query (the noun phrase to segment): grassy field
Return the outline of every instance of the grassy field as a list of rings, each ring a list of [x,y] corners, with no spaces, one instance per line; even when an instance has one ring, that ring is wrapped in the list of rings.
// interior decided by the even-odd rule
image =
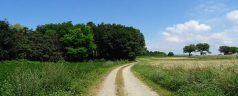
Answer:
[[[217,57],[211,56],[207,56],[205,57],[182,57],[150,58],[140,58],[138,63],[132,68],[135,74],[149,85],[161,95],[164,96],[170,95],[174,96],[238,96],[238,60],[232,56],[228,57],[216,56]]]
[[[56,96],[83,96],[88,95],[89,90],[92,86],[98,84],[102,76],[106,74],[112,68],[125,63],[125,61],[115,62],[105,61],[77,63],[61,62],[57,63],[43,62],[37,62],[22,60],[18,61],[8,61],[0,62],[0,96]]]

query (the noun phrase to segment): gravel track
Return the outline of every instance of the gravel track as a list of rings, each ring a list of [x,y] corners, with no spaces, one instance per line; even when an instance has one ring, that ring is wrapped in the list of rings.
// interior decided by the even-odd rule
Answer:
[[[105,79],[102,84],[101,88],[100,88],[97,96],[117,96],[117,86],[123,86],[123,90],[125,91],[119,91],[124,93],[119,93],[122,94],[124,96],[160,96],[155,92],[153,91],[148,87],[141,81],[131,72],[131,67],[135,64],[128,64],[119,67],[111,71],[107,77]],[[116,80],[116,79],[118,72],[122,72],[123,78],[120,79],[123,80],[123,84],[121,85],[116,85],[122,83],[117,83],[118,81],[121,82],[120,80]],[[122,71],[119,71],[120,70]]]

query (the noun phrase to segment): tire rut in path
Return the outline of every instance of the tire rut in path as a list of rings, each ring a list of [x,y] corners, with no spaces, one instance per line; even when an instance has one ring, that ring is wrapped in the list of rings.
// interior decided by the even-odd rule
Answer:
[[[121,66],[117,68],[110,72],[108,76],[107,76],[100,89],[97,96],[160,96],[155,92],[153,91],[148,87],[141,81],[131,72],[131,67],[135,64],[133,63],[131,64],[129,64]]]
[[[121,67],[118,71],[116,77],[116,83],[115,81],[116,87],[116,96],[124,96],[125,92],[124,94],[124,83],[123,72],[122,72],[125,67],[130,66],[128,65]]]
[[[125,65],[118,67],[112,70],[105,79],[102,84],[97,95],[98,96],[116,96],[116,91],[117,93],[116,88],[116,79],[117,73],[119,70],[120,69],[125,66],[126,66],[128,65]]]
[[[160,96],[155,92],[153,91],[140,80],[131,72],[131,67],[135,64],[128,66],[126,68],[125,67],[123,71],[124,81],[124,86],[125,84],[124,89],[125,95],[123,96]]]

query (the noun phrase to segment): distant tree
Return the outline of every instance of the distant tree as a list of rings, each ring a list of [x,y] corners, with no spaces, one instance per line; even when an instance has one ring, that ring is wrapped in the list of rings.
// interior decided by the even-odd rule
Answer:
[[[169,52],[168,55],[169,56],[174,56],[174,53],[173,52]]]
[[[139,55],[141,56],[145,56],[148,55],[149,51],[146,47],[144,47]]]
[[[205,43],[200,43],[196,45],[197,51],[201,52],[200,53],[200,55],[205,55],[207,51],[208,54],[209,52],[209,48],[210,48],[209,44]]]
[[[228,46],[220,46],[219,49],[219,51],[225,55],[228,55],[230,51],[230,47]]]
[[[230,47],[229,50],[230,48],[230,53],[233,54],[237,53],[238,49],[237,51],[237,47]]]
[[[196,45],[192,44],[188,45],[183,48],[184,53],[189,53],[189,56],[193,56],[192,55],[191,53],[195,51],[196,51]]]
[[[10,26],[7,20],[4,20],[0,21],[0,60],[12,59],[15,58],[15,47],[14,43],[15,45],[14,40],[14,30],[13,32],[10,28]]]
[[[237,53],[238,49],[237,47],[224,46],[220,46],[219,51],[225,55],[228,55]]]
[[[146,51],[148,52],[144,55],[149,56],[166,56],[168,55],[164,52],[156,51]]]

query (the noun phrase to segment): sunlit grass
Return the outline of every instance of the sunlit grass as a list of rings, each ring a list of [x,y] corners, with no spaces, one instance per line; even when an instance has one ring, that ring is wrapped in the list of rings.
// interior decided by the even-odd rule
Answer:
[[[125,63],[121,61],[115,62],[108,61],[98,62],[86,62],[78,63],[60,62],[56,63],[44,62],[36,62],[28,61],[22,60],[24,61],[9,61],[1,62],[0,65],[0,96],[48,96],[46,95],[55,96],[70,96],[75,95],[84,96],[88,94],[90,87],[96,84],[104,74],[114,67],[120,64],[121,64]]]
[[[211,60],[207,59],[209,57],[206,57],[206,60],[202,59],[197,60],[171,59],[173,60],[163,59],[142,61],[138,64],[133,67],[133,70],[142,78],[153,83],[153,87],[156,91],[158,87],[162,87],[168,90],[174,94],[171,95],[188,96],[237,96],[238,94],[238,61],[235,59],[216,59],[212,58]]]

